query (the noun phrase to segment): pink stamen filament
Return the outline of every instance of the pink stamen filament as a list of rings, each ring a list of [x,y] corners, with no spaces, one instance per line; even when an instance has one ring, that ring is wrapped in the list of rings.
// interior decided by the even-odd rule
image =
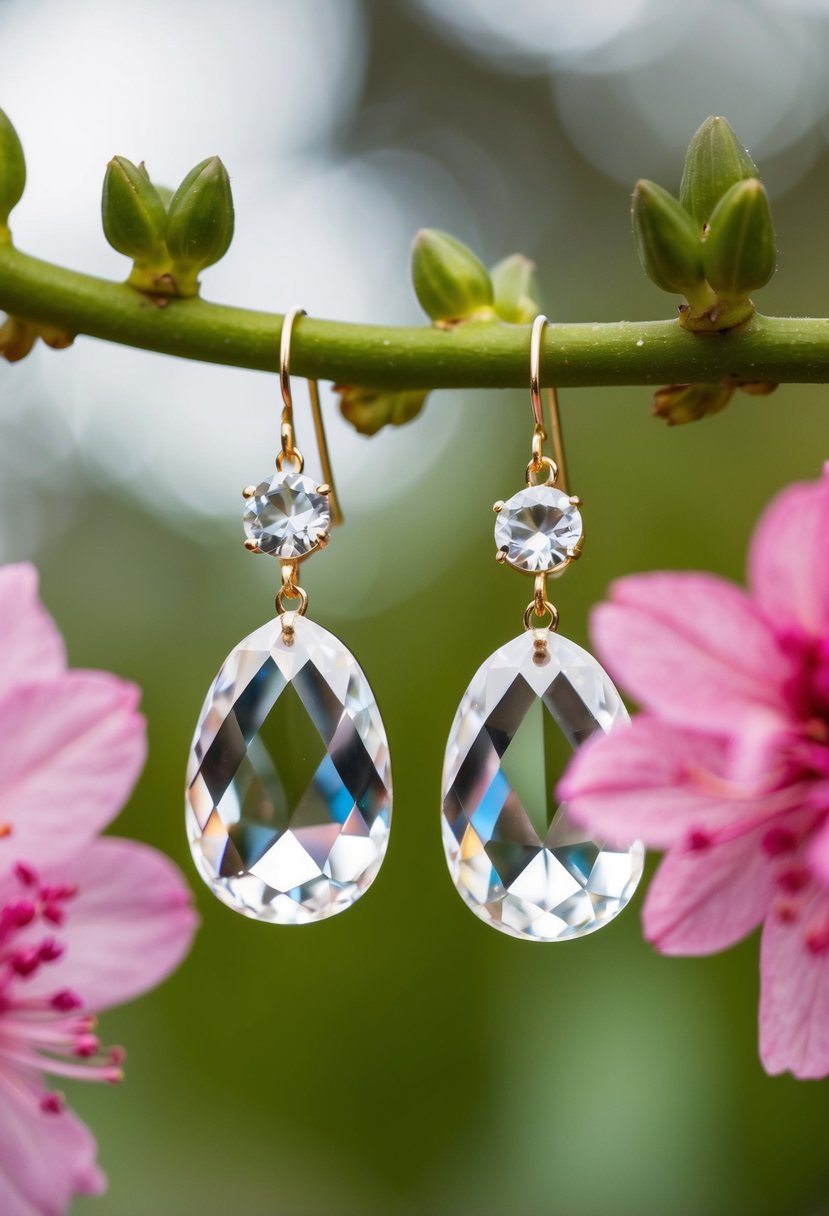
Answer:
[[[118,1065],[121,1059],[116,1054],[96,1061],[74,1062],[69,1059],[55,1057],[3,1044],[0,1048],[0,1057],[38,1074],[45,1072],[68,1079],[114,1083],[120,1082],[123,1078],[123,1071]]]
[[[49,933],[39,941],[14,942],[20,931],[34,923],[61,924],[65,915],[64,905],[77,894],[77,887],[64,884],[41,884],[36,871],[25,863],[16,864],[13,871],[20,884],[27,889],[26,895],[0,908],[0,1070],[20,1088],[25,1074],[25,1091],[46,1113],[59,1114],[63,1107],[61,1096],[42,1087],[40,1078],[44,1072],[64,1078],[112,1083],[122,1080],[125,1054],[118,1046],[104,1053],[95,1032],[96,1018],[76,1012],[84,1005],[79,995],[65,988],[43,997],[27,997],[24,992],[30,976],[62,956],[65,948]],[[4,1061],[12,1067],[3,1070]]]
[[[23,1018],[4,1017],[0,1027],[0,1043],[8,1037],[28,1043],[35,1043],[53,1048],[64,1047],[75,1050],[77,1040],[91,1037],[96,1024],[95,1019],[89,1016],[82,1018],[49,1021]]]

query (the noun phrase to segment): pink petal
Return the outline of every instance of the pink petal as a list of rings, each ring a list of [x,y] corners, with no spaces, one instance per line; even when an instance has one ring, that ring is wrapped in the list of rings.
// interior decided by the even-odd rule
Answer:
[[[140,694],[135,686],[102,672],[69,671],[58,679],[19,689],[0,704],[0,825],[10,825],[12,834],[0,842],[0,853],[9,863],[22,859],[38,867],[80,851],[94,834],[108,824],[127,799],[146,757],[144,720],[136,710]]]
[[[131,841],[105,837],[95,841],[69,863],[48,872],[47,880],[78,884],[78,895],[66,904],[66,921],[56,935],[66,948],[62,957],[34,974],[27,988],[30,995],[47,995],[66,988],[78,993],[87,1009],[95,1011],[127,1001],[157,985],[178,966],[190,948],[198,919],[191,902],[191,893],[181,872],[166,856],[150,846]]]
[[[0,699],[8,695],[16,685],[36,682],[58,676],[66,667],[65,651],[61,636],[51,618],[40,603],[38,596],[38,577],[36,569],[28,563],[0,567]]]
[[[740,588],[712,576],[689,573],[659,573],[629,577],[616,582],[611,589],[611,602],[599,605],[591,616],[591,634],[600,656],[613,675],[644,707],[667,719],[700,730],[727,733],[739,730],[741,716],[762,709],[785,723],[784,684],[793,674],[793,660],[784,656],[769,624]]]
[[[96,1165],[97,1145],[88,1127],[67,1109],[56,1115],[41,1111],[34,1094],[14,1077],[4,1075],[0,1081],[0,1211],[6,1216],[65,1216],[75,1195],[99,1194],[105,1189],[106,1180]]]
[[[765,1070],[774,1075],[788,1070],[802,1079],[823,1077],[829,1073],[829,950],[810,948],[807,937],[811,930],[824,933],[823,946],[829,929],[829,901],[822,889],[816,891],[794,920],[773,911],[766,920],[761,945],[760,1053]]]
[[[576,752],[558,786],[557,796],[566,802],[569,815],[609,842],[623,844],[640,837],[650,847],[665,848],[685,842],[691,832],[711,830],[740,817],[741,809],[730,797],[712,795],[700,787],[700,774],[720,774],[726,757],[725,744],[711,737],[696,734],[641,714],[628,726],[617,728],[606,736],[596,736]]]
[[[813,873],[828,891],[829,889],[829,819],[827,819],[820,830],[816,833],[810,843],[808,858],[809,864]]]
[[[741,716],[738,729],[728,742],[728,760],[725,772],[730,780],[743,785],[766,785],[770,774],[778,774],[786,750],[798,732],[798,724],[782,722],[780,716],[761,707],[755,712],[749,710]]]
[[[726,949],[753,931],[764,919],[772,898],[774,889],[770,862],[761,845],[761,832],[753,832],[737,839],[696,852],[672,851],[664,858],[650,886],[643,912],[645,935],[661,953],[679,955],[702,955]]]
[[[812,636],[824,636],[829,628],[829,466],[826,465],[820,480],[792,485],[778,495],[762,515],[753,535],[749,557],[749,580],[754,598],[778,627],[805,631]]]
[[[38,1216],[37,1212],[28,1201],[16,1188],[10,1179],[5,1176],[0,1168],[0,1211],[6,1216]]]

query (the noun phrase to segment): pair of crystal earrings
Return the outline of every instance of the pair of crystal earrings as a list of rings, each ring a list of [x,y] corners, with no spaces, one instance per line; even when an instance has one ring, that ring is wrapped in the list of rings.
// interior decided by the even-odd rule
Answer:
[[[374,696],[358,661],[339,640],[307,617],[308,596],[297,580],[301,561],[328,543],[331,528],[342,520],[333,485],[316,383],[308,381],[323,480],[305,475],[303,455],[295,445],[289,367],[293,322],[305,312],[296,308],[285,316],[280,341],[280,382],[284,405],[275,475],[244,490],[246,548],[278,557],[282,570],[275,617],[233,648],[209,690],[196,727],[187,774],[186,815],[188,836],[196,867],[217,897],[238,912],[266,922],[295,925],[324,919],[351,906],[374,881],[387,846],[393,804],[388,739]],[[496,559],[534,577],[534,595],[524,614],[524,631],[485,660],[462,697],[450,732],[443,769],[443,840],[450,873],[462,898],[480,919],[517,938],[547,942],[585,935],[613,919],[629,900],[641,877],[644,854],[639,842],[626,849],[605,847],[574,825],[554,800],[554,788],[570,749],[628,719],[621,697],[593,656],[557,633],[558,613],[547,597],[547,577],[560,575],[582,551],[581,500],[567,493],[556,393],[548,388],[554,460],[545,455],[539,356],[546,317],[537,317],[531,330],[530,381],[534,426],[525,488],[496,506]]]

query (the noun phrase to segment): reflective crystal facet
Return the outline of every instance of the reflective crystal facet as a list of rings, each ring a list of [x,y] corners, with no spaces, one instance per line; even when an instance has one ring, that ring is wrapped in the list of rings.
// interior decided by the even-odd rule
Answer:
[[[278,472],[257,486],[252,497],[247,500],[243,518],[245,532],[248,538],[256,543],[261,551],[285,559],[295,559],[304,556],[319,544],[319,534],[327,532],[332,521],[327,497],[317,492],[317,483],[311,478],[295,472]]]
[[[443,841],[450,872],[461,897],[479,917],[508,934],[529,940],[554,941],[586,935],[614,918],[629,901],[642,875],[644,848],[638,841],[628,849],[601,845],[570,820],[564,807],[556,805],[554,791],[571,751],[597,731],[606,732],[629,719],[620,696],[604,670],[590,654],[566,638],[549,633],[545,658],[534,654],[534,632],[526,632],[499,649],[481,666],[462,698],[448,740],[443,771]]]
[[[581,539],[583,529],[581,513],[565,493],[551,485],[529,486],[507,500],[499,510],[495,525],[495,540],[497,549],[503,552],[508,563],[521,570],[534,573],[551,570],[564,562]]]
[[[375,699],[358,662],[336,637],[305,617],[296,616],[292,643],[285,642],[279,617],[244,639],[229,655],[205,698],[193,741],[187,773],[186,816],[188,836],[195,864],[208,885],[222,901],[243,914],[274,923],[303,923],[322,919],[350,907],[375,878],[387,846],[391,809],[391,777],[387,738]]]

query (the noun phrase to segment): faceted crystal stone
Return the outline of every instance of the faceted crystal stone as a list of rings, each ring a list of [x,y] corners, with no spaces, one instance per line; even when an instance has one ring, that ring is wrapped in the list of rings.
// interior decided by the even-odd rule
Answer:
[[[570,820],[564,806],[555,804],[554,791],[571,751],[597,731],[606,732],[629,717],[610,678],[590,654],[566,638],[547,634],[547,656],[534,654],[534,632],[526,632],[499,649],[481,666],[462,698],[448,740],[443,771],[443,841],[450,872],[461,897],[480,918],[504,932],[527,940],[554,941],[581,936],[597,929],[615,917],[629,901],[641,877],[645,851],[639,841],[627,849],[603,846]]]
[[[356,660],[337,638],[306,617],[295,616],[293,642],[285,642],[279,617],[243,640],[229,655],[205,698],[193,741],[187,774],[186,823],[193,859],[203,878],[223,903],[248,916],[276,923],[303,923],[322,919],[348,908],[372,883],[386,850],[391,812],[391,775],[386,734],[372,690]]]
[[[301,558],[319,544],[319,534],[327,532],[332,521],[327,497],[317,492],[316,482],[311,478],[295,472],[278,472],[257,486],[252,497],[247,500],[243,518],[245,532],[248,538],[256,543],[261,551],[285,559]]]
[[[521,570],[534,573],[549,571],[564,562],[581,539],[583,529],[581,513],[565,493],[553,486],[544,484],[525,488],[505,502],[498,513],[495,526],[495,539],[497,550],[504,552],[507,563]]]

